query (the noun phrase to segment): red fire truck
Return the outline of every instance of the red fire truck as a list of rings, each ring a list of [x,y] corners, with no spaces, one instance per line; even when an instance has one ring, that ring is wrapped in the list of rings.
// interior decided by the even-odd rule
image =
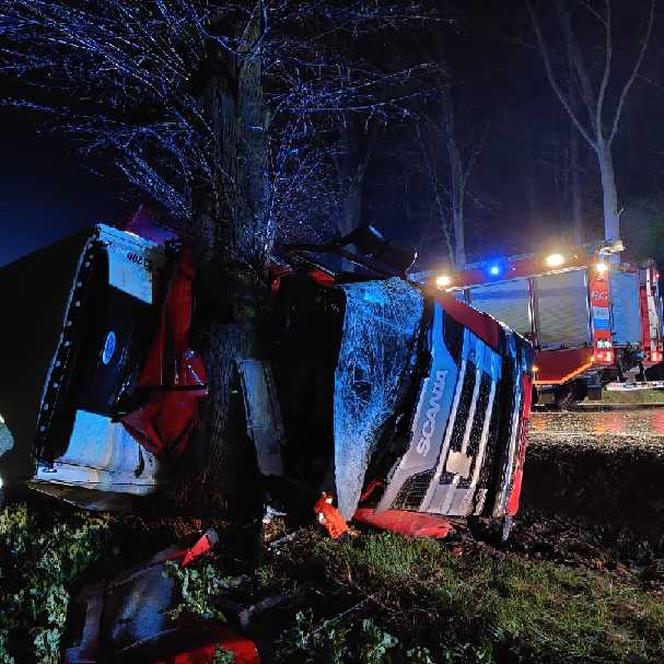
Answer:
[[[535,372],[536,399],[538,403],[561,406],[585,397],[600,398],[602,389],[625,391],[664,387],[664,382],[645,380],[663,360],[662,319],[658,272],[652,259],[641,264],[612,262],[610,255],[621,255],[622,243],[609,246],[593,245],[545,255],[528,254],[470,264],[463,273],[428,275],[428,281],[436,288],[448,291],[462,301],[492,315],[532,341],[536,347]]]

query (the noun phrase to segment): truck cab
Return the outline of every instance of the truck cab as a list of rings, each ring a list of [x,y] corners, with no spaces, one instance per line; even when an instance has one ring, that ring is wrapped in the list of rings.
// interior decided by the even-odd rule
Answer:
[[[447,294],[427,291],[403,276],[411,258],[389,249],[381,237],[373,236],[368,251],[357,234],[346,251],[341,243],[294,248],[274,260],[271,279],[275,314],[270,358],[247,358],[237,363],[248,440],[255,444],[258,467],[273,486],[296,486],[298,497],[312,500],[323,491],[335,496],[342,517],[409,534],[445,533],[457,522],[476,517],[502,523],[517,512],[530,410],[533,346],[518,333]],[[23,474],[31,488],[89,509],[135,509],[169,483],[172,468],[187,451],[188,439],[198,420],[198,405],[207,397],[205,371],[190,334],[193,313],[195,269],[181,243],[163,242],[100,224],[86,238],[51,248],[49,280],[68,283],[57,307],[41,323],[42,338],[26,339],[22,352],[30,353],[32,343],[42,352],[24,381],[33,387],[27,400],[6,385],[0,391],[0,406],[35,421],[31,436],[22,431],[15,442],[25,465],[27,448],[32,450],[35,465]],[[36,282],[31,306],[39,307],[38,284],[42,278],[26,259],[20,267],[23,280]]]

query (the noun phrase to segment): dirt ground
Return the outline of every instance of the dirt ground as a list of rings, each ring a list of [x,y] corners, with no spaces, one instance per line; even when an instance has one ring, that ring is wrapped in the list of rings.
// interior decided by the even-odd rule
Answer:
[[[530,443],[525,467],[522,506],[547,514],[584,520],[615,534],[628,530],[647,540],[656,548],[664,546],[664,408],[614,408],[606,410],[600,407],[572,412],[536,413],[532,417]]]

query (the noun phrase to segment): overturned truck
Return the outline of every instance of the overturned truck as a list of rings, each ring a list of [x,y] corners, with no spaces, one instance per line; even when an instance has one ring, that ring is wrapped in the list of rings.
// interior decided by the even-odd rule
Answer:
[[[387,243],[372,232],[327,245],[293,247],[274,262],[271,274],[275,316],[270,362],[248,358],[237,365],[248,436],[255,443],[258,468],[274,487],[281,482],[303,487],[302,495],[334,494],[342,518],[413,535],[445,535],[457,520],[473,517],[504,525],[518,510],[532,388],[532,347],[525,339],[490,317],[445,294],[431,296],[399,275],[404,266],[394,268]],[[173,462],[185,453],[206,392],[205,371],[190,335],[194,306],[194,266],[180,244],[150,231],[141,235],[99,224],[90,235],[71,238],[0,270],[1,307],[0,350],[5,370],[0,375],[0,410],[15,441],[14,449],[0,460],[0,474],[14,488],[26,482],[34,489],[91,509],[132,509],[170,481]]]

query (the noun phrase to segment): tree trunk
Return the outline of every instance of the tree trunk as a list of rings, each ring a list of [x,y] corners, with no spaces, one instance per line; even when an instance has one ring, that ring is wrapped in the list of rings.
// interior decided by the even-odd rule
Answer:
[[[191,470],[186,481],[179,485],[178,503],[187,510],[210,515],[256,518],[263,497],[257,482],[255,453],[246,433],[243,404],[236,367],[237,360],[249,357],[263,359],[267,356],[266,321],[269,316],[269,296],[267,262],[272,241],[272,233],[268,202],[266,125],[267,119],[261,84],[260,54],[233,56],[217,51],[210,56],[211,75],[207,79],[201,98],[209,123],[220,172],[214,174],[214,193],[204,189],[194,198],[195,228],[200,232],[196,291],[197,305],[194,327],[196,338],[207,368],[209,396],[203,413],[199,435],[192,453]]]
[[[362,126],[359,121],[346,118],[340,128],[341,149],[335,157],[335,163],[341,198],[341,211],[342,215],[337,224],[338,231],[342,236],[348,234],[361,225],[364,181],[367,167],[373,151],[375,129],[373,124],[369,125],[365,136]]]
[[[612,155],[611,146],[605,143],[600,143],[597,148],[597,155],[601,178],[603,202],[605,241],[616,240],[620,238],[618,208],[618,199]]]
[[[581,179],[581,173],[579,161],[579,139],[577,130],[571,122],[570,125],[570,176],[573,228],[575,244],[579,245],[582,244],[584,235],[583,220],[583,205]]]
[[[453,192],[452,211],[452,215],[455,243],[454,260],[456,269],[461,270],[465,269],[466,260],[465,239],[464,199],[465,195],[463,186],[457,186]]]
[[[463,162],[457,141],[452,94],[448,84],[443,88],[442,102],[443,120],[446,139],[448,158],[450,166],[450,181],[452,224],[454,236],[454,262],[456,270],[464,270],[466,262],[464,216],[466,175]]]
[[[359,226],[361,222],[362,216],[363,182],[363,172],[361,175],[356,173],[350,176],[346,182],[342,192],[342,217],[339,221],[339,230],[341,235],[347,235]]]

